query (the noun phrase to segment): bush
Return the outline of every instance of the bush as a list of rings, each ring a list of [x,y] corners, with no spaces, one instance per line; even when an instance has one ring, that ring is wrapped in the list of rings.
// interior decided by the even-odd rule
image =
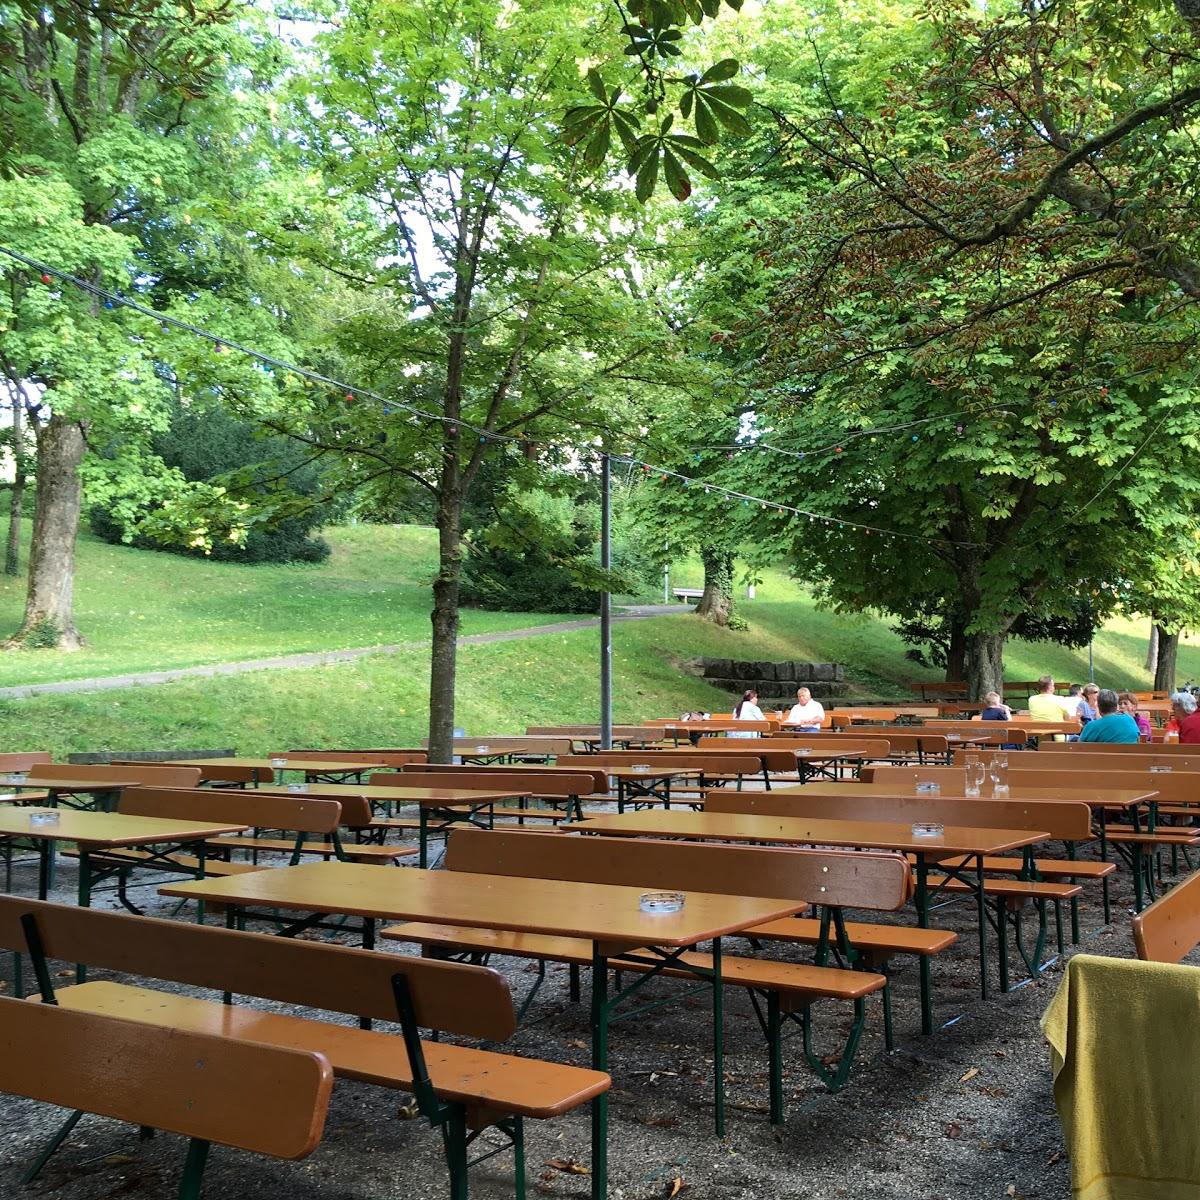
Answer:
[[[284,437],[257,437],[254,425],[238,420],[223,410],[179,409],[174,413],[169,429],[154,438],[152,449],[165,466],[179,472],[188,482],[205,482],[233,469],[261,464],[265,475],[286,473],[290,489],[301,496],[318,495],[321,485],[317,469],[304,464],[304,451]],[[134,499],[109,494],[103,503],[92,505],[88,514],[92,530],[102,541],[211,559],[248,563],[321,562],[330,555],[329,544],[312,532],[332,518],[331,506],[320,504],[267,525],[253,525],[242,543],[214,539],[210,552],[186,545],[163,542],[140,533],[137,527],[156,507],[155,499]]]

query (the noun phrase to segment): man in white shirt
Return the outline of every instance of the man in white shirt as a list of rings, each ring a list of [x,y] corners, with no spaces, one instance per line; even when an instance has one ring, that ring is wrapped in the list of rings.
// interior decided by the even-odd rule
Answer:
[[[785,720],[785,724],[799,727],[801,731],[813,732],[821,730],[824,721],[825,711],[821,703],[813,699],[809,688],[801,685],[797,692],[797,702],[790,710]]]

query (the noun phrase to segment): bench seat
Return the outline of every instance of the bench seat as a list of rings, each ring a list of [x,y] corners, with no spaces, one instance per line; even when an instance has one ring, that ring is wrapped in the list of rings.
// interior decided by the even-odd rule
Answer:
[[[208,851],[218,853],[230,849],[240,849],[266,851],[290,854],[295,850],[295,839],[258,838],[239,836],[214,838],[205,843]],[[399,858],[413,856],[418,853],[417,847],[387,846],[342,842],[342,849],[346,860],[361,862],[392,862]],[[334,848],[329,842],[305,840],[301,853],[336,857]]]
[[[1116,872],[1116,863],[1098,860],[1036,859],[1033,866],[1039,875],[1047,879],[1071,879],[1088,880],[1105,878]],[[983,867],[985,871],[1008,873],[1019,873],[1023,868],[1022,858],[1013,856],[983,856]],[[951,864],[961,868],[970,864],[966,858],[955,861]]]
[[[167,863],[174,864],[182,873],[197,874],[200,866],[199,859],[194,855],[178,853],[157,857],[149,852],[130,848],[94,850],[89,856],[91,862],[95,865],[114,867],[127,866],[133,867],[141,865],[148,860],[154,860],[149,864],[153,869],[168,870]],[[213,877],[224,877],[266,869],[271,869],[261,864],[228,862],[206,858],[204,866],[205,875]],[[64,857],[79,857],[79,852],[74,849],[60,851]]]
[[[99,981],[56,989],[59,1006],[151,1024],[322,1053],[329,1061],[336,1076],[400,1090],[410,1089],[413,1078],[403,1040],[399,1034],[357,1028],[309,1018],[267,1012],[115,982]],[[610,1077],[598,1071],[423,1039],[422,1046],[434,1088],[440,1097],[485,1110],[535,1118],[549,1118],[563,1114],[607,1089]]]
[[[1200,843],[1200,828],[1186,830],[1175,827],[1158,828],[1153,834],[1147,831],[1134,831],[1130,825],[1119,825],[1106,827],[1106,837],[1108,842],[1117,844],[1164,845],[1175,845],[1190,846]]]
[[[1079,897],[1083,885],[1066,883],[1015,879],[1011,880],[989,878],[984,881],[984,894],[995,899],[1020,900],[1026,899],[1059,902]],[[953,893],[970,893],[975,890],[966,881],[942,875],[931,874],[928,879],[930,888]]]
[[[886,977],[868,972],[722,954],[722,975],[725,983],[765,992],[779,992],[785,1012],[820,998],[858,1000],[886,986]],[[508,955],[585,966],[592,965],[592,943],[585,939],[413,922],[381,929],[380,937],[444,949]],[[710,969],[713,961],[711,954],[687,951],[680,960],[701,969]],[[612,970],[634,973],[651,971],[651,966],[613,961]],[[688,970],[667,967],[662,974],[694,978]]]
[[[898,953],[910,953],[920,955],[936,955],[954,943],[958,937],[957,933],[946,930],[899,925],[846,922],[845,929],[851,945],[858,950],[878,955]],[[758,940],[814,945],[819,944],[821,921],[815,918],[789,917],[770,922],[745,931],[739,935]]]

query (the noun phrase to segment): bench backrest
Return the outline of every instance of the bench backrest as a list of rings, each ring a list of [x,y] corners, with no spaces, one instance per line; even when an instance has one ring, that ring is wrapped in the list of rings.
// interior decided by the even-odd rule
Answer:
[[[731,745],[717,749],[663,749],[632,751],[600,751],[595,754],[559,757],[556,761],[557,765],[574,769],[589,764],[622,768],[644,764],[700,769],[712,774],[759,774],[763,769],[760,757],[756,750],[739,753]],[[724,739],[736,743],[742,739]]]
[[[582,725],[536,726],[526,727],[526,734],[532,736],[568,737],[574,739],[597,739],[600,735],[599,725]],[[662,737],[662,727],[638,725],[613,725],[611,734],[615,740],[637,739],[656,740]]]
[[[830,714],[832,727],[837,728],[851,726],[858,722],[877,723],[882,724],[894,722],[898,716],[896,709],[880,708],[868,708],[858,709],[834,708]]]
[[[1036,830],[1065,841],[1081,841],[1093,838],[1090,807],[1084,802],[1043,800],[1030,801],[921,796],[854,796],[769,792],[734,792],[720,789],[706,792],[705,811],[781,817],[793,816],[814,819],[875,821],[908,824],[915,821],[932,820],[947,825],[977,828]]]
[[[225,747],[212,749],[133,750],[82,752],[68,754],[67,761],[72,764],[87,765],[119,763],[136,764],[172,763],[177,761],[201,758],[231,757],[237,755],[234,748]]]
[[[181,789],[138,788],[124,790],[118,805],[118,812],[130,815],[235,824],[300,833],[331,834],[340,826],[342,818],[342,807],[339,801],[296,795],[262,794],[252,790]]]
[[[1058,770],[1080,773],[1119,771],[1148,771],[1155,767],[1165,767],[1176,772],[1200,772],[1200,747],[1194,747],[1192,755],[1164,754],[1154,753],[1156,747],[1148,746],[1147,752],[1128,756],[1116,756],[1106,753],[1090,753],[1085,750],[1051,750],[1041,749],[1020,762],[1021,769]]]
[[[311,1152],[321,1140],[334,1075],[327,1058],[317,1053],[192,1032],[3,997],[0,1001],[0,1091],[55,1105],[285,1159],[301,1159]]]
[[[1200,941],[1200,873],[1193,873],[1132,919],[1136,952],[1139,959],[1178,964]]]
[[[544,775],[556,777],[562,775],[585,776],[591,781],[587,790],[604,792],[607,787],[607,774],[589,762],[590,756],[579,756],[579,760],[572,757],[569,769],[531,772],[527,766],[517,765],[490,765],[483,769],[476,766],[461,764],[414,764],[403,768],[402,781],[416,771],[428,775],[452,775],[455,779],[446,782],[445,786],[459,786],[459,777],[468,778],[479,776],[491,780],[490,786],[507,786],[514,776],[540,780]],[[586,761],[588,766],[576,766],[575,761]],[[569,794],[585,794],[584,790]]]
[[[398,1017],[391,977],[399,973],[407,977],[419,1026],[473,1037],[504,1041],[516,1028],[508,982],[492,969],[239,931],[0,895],[0,948],[20,952],[27,946],[21,917],[33,915],[46,957],[144,977],[230,992],[328,1011],[392,1021]]]
[[[39,778],[74,780],[87,784],[129,780],[139,784],[169,788],[189,788],[198,786],[201,776],[200,768],[162,764],[138,764],[130,765],[102,764],[85,766],[71,764],[37,763],[28,769],[29,782],[36,783]]]
[[[389,767],[399,768],[411,762],[424,762],[426,755],[424,751],[382,751],[327,749],[302,749],[288,751],[281,756],[291,759],[310,760],[321,759],[350,762],[380,763]]]
[[[534,737],[522,735],[482,735],[478,737],[458,737],[453,740],[453,754],[471,756],[481,746],[487,746],[489,750],[550,756],[572,753],[571,739],[566,737]]]
[[[419,766],[392,774],[374,774],[369,778],[372,786],[450,788],[471,791],[502,791],[523,792],[530,796],[565,797],[590,794],[595,789],[595,774],[583,771],[527,772],[521,773],[519,769],[503,772],[491,767],[478,767],[453,772],[429,771]]]
[[[461,829],[450,832],[445,861],[446,869],[508,876],[663,888],[719,894],[755,896],[809,903],[893,911],[905,905],[910,895],[911,873],[903,856],[889,853],[798,850],[563,834],[516,833]]]
[[[0,773],[20,772],[29,770],[34,765],[52,762],[52,755],[48,752],[25,752],[23,753],[8,753],[0,754]]]

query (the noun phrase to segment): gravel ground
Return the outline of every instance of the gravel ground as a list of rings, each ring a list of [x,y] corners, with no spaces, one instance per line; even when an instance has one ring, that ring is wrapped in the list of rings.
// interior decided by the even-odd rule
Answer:
[[[766,1118],[766,1055],[760,1031],[744,993],[727,993],[728,1134],[721,1140],[712,1132],[707,1006],[694,996],[617,1026],[612,1036],[610,1195],[615,1200],[785,1197],[968,1200],[985,1197],[1058,1200],[1069,1195],[1069,1172],[1051,1094],[1047,1052],[1037,1022],[1059,981],[1063,962],[1048,966],[1040,980],[983,1001],[979,993],[973,906],[962,901],[939,910],[933,923],[960,931],[959,942],[934,962],[936,1017],[947,1024],[930,1037],[920,1035],[916,962],[898,959],[893,982],[897,1050],[883,1053],[879,1004],[871,1002],[869,1026],[848,1086],[838,1095],[829,1095],[808,1071],[796,1045],[785,1046],[787,1121],[773,1129]],[[206,1178],[206,1196],[308,1200],[396,1200],[448,1194],[439,1136],[401,1108],[407,1098],[365,1085],[338,1083],[323,1143],[302,1163],[282,1163],[215,1147]],[[139,1144],[135,1130],[88,1116],[33,1186],[20,1188],[21,1169],[61,1120],[60,1110],[0,1096],[0,1197],[53,1195],[57,1200],[174,1197],[182,1164],[183,1142],[167,1134]],[[588,1196],[589,1124],[586,1109],[561,1119],[526,1123],[530,1196]],[[587,1065],[588,1005],[568,1001],[566,969],[553,969],[509,1048],[518,1053]],[[1114,927],[1103,928],[1097,885],[1085,887],[1080,951],[1131,957],[1129,875],[1113,880]],[[475,1200],[513,1196],[511,1156],[501,1155],[471,1172]],[[833,1004],[818,1006],[818,1044],[832,1051],[842,1015]],[[497,959],[519,1000],[533,981],[532,965]],[[74,900],[74,864],[63,862],[55,899]],[[35,895],[34,866],[27,862],[16,869],[14,892]],[[11,961],[4,954],[0,988],[11,991]],[[680,985],[656,980],[655,996]],[[154,909],[153,887],[137,892]],[[115,900],[102,893],[96,907],[115,907]],[[1013,980],[1024,977],[1014,952]]]

